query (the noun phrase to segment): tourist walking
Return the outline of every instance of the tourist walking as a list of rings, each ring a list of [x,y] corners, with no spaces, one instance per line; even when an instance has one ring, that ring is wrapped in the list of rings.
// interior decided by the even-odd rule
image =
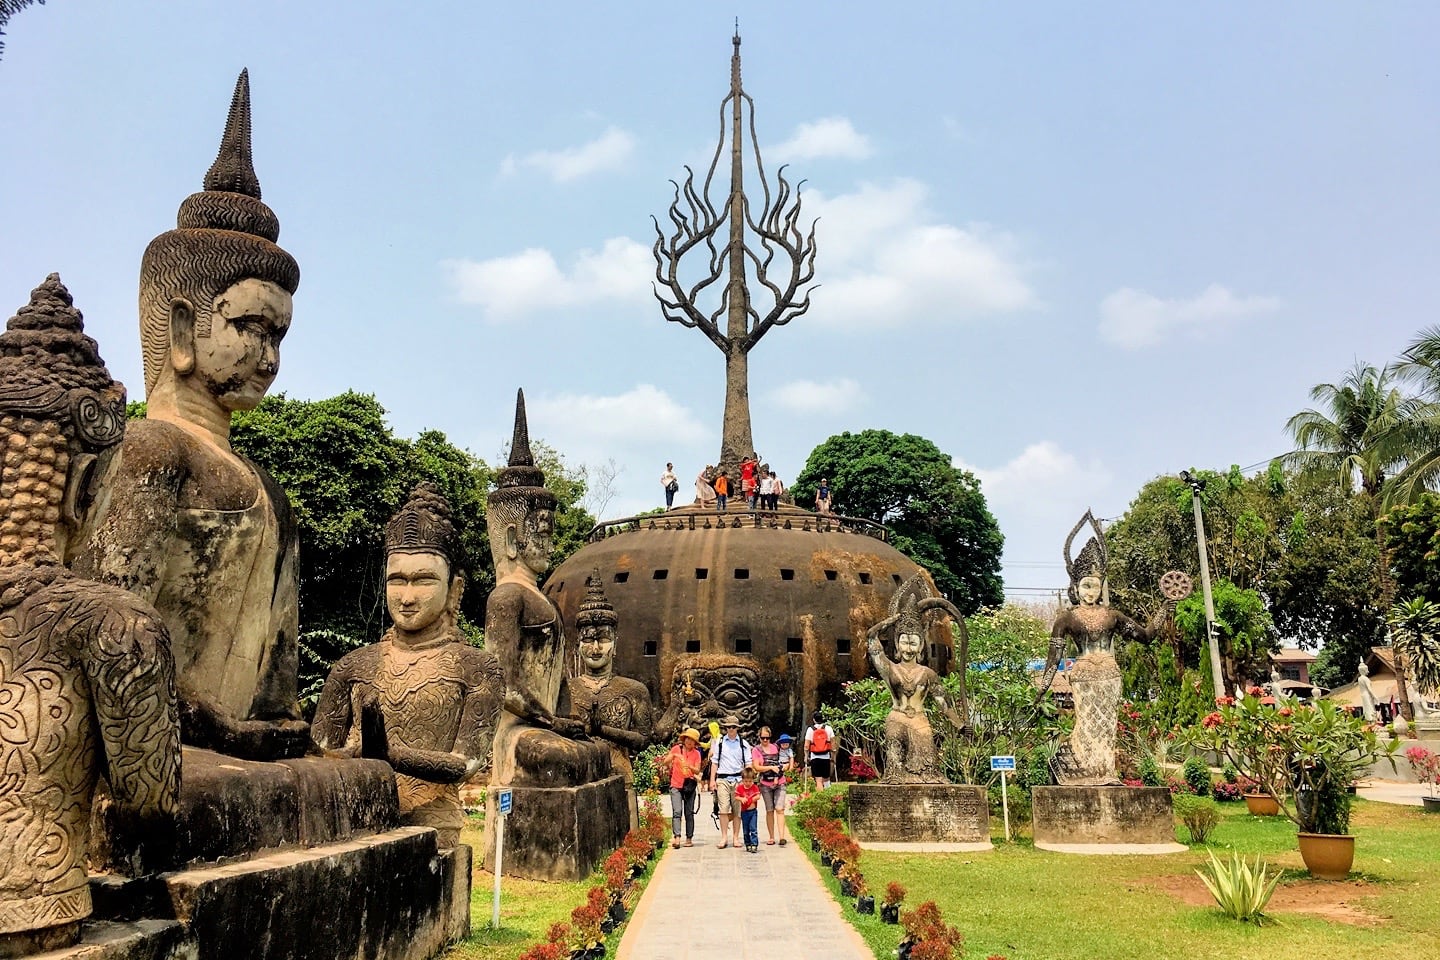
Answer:
[[[723,736],[713,742],[711,746],[709,787],[716,795],[716,801],[719,809],[721,842],[717,845],[722,849],[732,845],[738,847],[741,842],[741,806],[734,789],[740,784],[753,747],[740,736],[738,718],[729,714],[723,721]]]
[[[804,737],[804,748],[810,774],[816,781],[817,789],[823,790],[830,784],[833,772],[833,754],[835,746],[835,735],[832,727],[822,720],[820,713],[817,709],[812,716],[812,724],[806,731]]]
[[[831,491],[827,478],[821,478],[817,490],[815,503],[817,512],[823,514],[831,512]]]
[[[679,488],[679,483],[674,471],[674,464],[667,461],[666,468],[660,479],[665,495],[666,509],[672,508],[675,494]]]
[[[753,767],[747,766],[743,771],[741,783],[736,787],[736,799],[740,806],[745,848],[748,853],[757,853],[759,848],[758,833],[758,806],[760,799],[760,788],[756,781],[756,773]]]
[[[713,484],[716,497],[717,512],[722,514],[727,512],[727,502],[730,491],[730,482],[726,470],[721,469]]]
[[[749,509],[753,511],[756,505],[757,489],[757,481],[756,472],[758,463],[753,452],[741,461],[741,478],[742,494],[746,500]]]
[[[759,483],[759,491],[760,509],[765,510],[771,509],[770,503],[774,485],[773,474],[765,470],[762,478]]]
[[[776,845],[777,839],[780,845],[786,845],[784,813],[786,801],[786,775],[794,766],[789,734],[782,734],[778,741],[772,743],[770,727],[761,727],[757,734],[758,743],[752,750],[752,764],[759,772],[759,786],[761,798],[764,802],[767,832],[767,845]]]
[[[770,510],[774,511],[778,510],[779,499],[785,491],[785,486],[778,476],[772,471],[770,475],[772,482],[772,486],[770,502]]]
[[[701,766],[701,758],[698,746],[700,735],[696,729],[688,728],[682,732],[678,741],[661,759],[661,765],[668,769],[672,818],[672,847],[682,846],[682,817],[684,829],[683,845],[687,847],[693,846],[696,813],[698,809],[697,793]]]

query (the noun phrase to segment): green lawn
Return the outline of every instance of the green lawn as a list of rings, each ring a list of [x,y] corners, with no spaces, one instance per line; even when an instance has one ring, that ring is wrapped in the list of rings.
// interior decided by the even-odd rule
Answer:
[[[1262,957],[1266,960],[1397,957],[1407,960],[1440,960],[1440,817],[1413,808],[1357,801],[1351,830],[1357,835],[1356,876],[1366,883],[1345,886],[1356,895],[1351,903],[1379,919],[1370,926],[1356,926],[1294,912],[1279,913],[1278,923],[1260,928],[1227,919],[1216,908],[1192,906],[1151,886],[1152,878],[1193,876],[1194,868],[1209,861],[1202,845],[1186,853],[1155,857],[1088,857],[1036,851],[1028,841],[1007,845],[1000,841],[991,853],[924,855],[866,852],[860,864],[874,894],[894,879],[908,887],[907,907],[934,898],[948,921],[964,931],[968,959],[1001,954],[1012,960],[1233,960],[1238,957]],[[1250,817],[1242,804],[1223,804],[1224,819],[1211,836],[1209,847],[1224,857],[1232,850],[1263,854],[1270,863],[1288,868],[1280,889],[1303,895],[1309,881],[1295,847],[1295,829],[1287,819]],[[901,929],[854,913],[852,901],[844,910],[880,958],[892,957]],[[838,885],[825,869],[824,875],[838,897]]]
[[[551,923],[569,921],[571,911],[584,902],[588,888],[603,881],[603,875],[598,871],[584,881],[571,883],[533,881],[510,877],[502,878],[500,930],[490,929],[494,877],[479,866],[482,847],[483,818],[471,817],[460,838],[475,851],[475,867],[472,874],[471,909],[471,936],[444,955],[445,960],[513,960],[536,943],[543,941]],[[662,846],[656,857],[639,878],[631,907],[638,902],[638,893],[649,880],[668,844]],[[624,924],[605,939],[612,956],[624,931]]]

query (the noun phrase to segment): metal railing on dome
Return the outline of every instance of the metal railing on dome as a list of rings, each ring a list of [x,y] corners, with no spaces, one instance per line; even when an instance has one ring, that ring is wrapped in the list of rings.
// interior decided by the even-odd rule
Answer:
[[[786,529],[820,533],[837,532],[864,535],[888,542],[889,530],[884,525],[868,519],[832,514],[820,514],[796,508],[782,509],[776,511],[750,510],[746,509],[719,514],[713,511],[687,509],[661,513],[650,513],[603,521],[595,525],[587,536],[587,542],[598,542],[620,534],[642,530],[699,530],[724,528]]]

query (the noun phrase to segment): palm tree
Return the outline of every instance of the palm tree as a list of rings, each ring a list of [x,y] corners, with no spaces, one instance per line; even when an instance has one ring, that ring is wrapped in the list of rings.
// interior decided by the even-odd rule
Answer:
[[[1402,435],[1410,408],[1405,397],[1394,384],[1394,375],[1390,368],[1378,368],[1358,361],[1337,384],[1324,383],[1313,386],[1309,395],[1322,409],[1308,408],[1291,417],[1285,427],[1298,446],[1282,458],[1287,465],[1331,472],[1347,491],[1354,491],[1357,479],[1361,492],[1373,499],[1376,517],[1390,476],[1406,465],[1406,437]]]
[[[1393,371],[1397,378],[1413,384],[1420,390],[1418,396],[1406,399],[1402,405],[1399,441],[1407,449],[1409,462],[1396,476],[1388,499],[1393,502],[1413,502],[1422,492],[1440,487],[1440,326],[1432,326],[1421,331],[1403,352]]]
[[[1409,676],[1422,692],[1433,691],[1440,687],[1440,605],[1417,597],[1398,603],[1391,608],[1388,620],[1392,633],[1392,644],[1398,656],[1404,660]],[[1401,697],[1407,693],[1401,689]]]

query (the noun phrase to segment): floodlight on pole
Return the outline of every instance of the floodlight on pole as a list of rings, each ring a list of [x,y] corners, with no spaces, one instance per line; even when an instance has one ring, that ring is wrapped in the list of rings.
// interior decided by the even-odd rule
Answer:
[[[1201,582],[1206,621],[1206,630],[1214,693],[1217,699],[1225,695],[1224,679],[1219,648],[1208,562],[1207,542],[1204,527],[1200,494],[1206,485],[1203,478],[1195,477],[1187,469],[1179,472],[1180,479],[1192,489],[1192,503],[1197,541]]]

